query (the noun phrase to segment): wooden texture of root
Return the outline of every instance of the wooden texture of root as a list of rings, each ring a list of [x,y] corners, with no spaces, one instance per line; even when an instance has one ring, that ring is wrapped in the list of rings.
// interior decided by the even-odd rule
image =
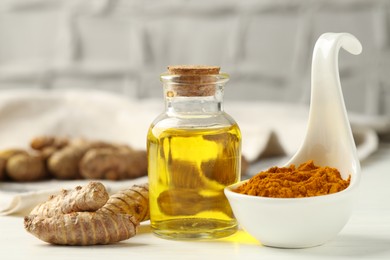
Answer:
[[[36,215],[29,215],[24,218],[24,225],[26,230],[38,238],[44,241],[52,244],[67,245],[94,245],[115,243],[129,238],[135,235],[137,231],[138,223],[132,216],[121,214],[109,214],[101,212],[72,212],[74,213],[54,215],[50,218]]]
[[[116,146],[110,143],[95,141],[97,142],[92,142],[80,139],[75,139],[70,143],[66,146],[49,154],[49,157],[47,162],[48,168],[51,174],[55,177],[59,179],[77,179],[82,177],[80,171],[80,163],[82,159],[87,152],[92,149],[105,148],[112,148]]]
[[[19,182],[36,181],[44,179],[47,175],[44,159],[40,155],[36,153],[30,153],[27,151],[20,149],[8,149],[6,150],[0,151],[0,180],[9,178],[8,179]]]
[[[37,150],[42,150],[46,148],[51,147],[58,149],[60,149],[64,147],[69,144],[69,139],[67,138],[58,137],[50,136],[37,136],[31,140],[30,145],[31,148]]]
[[[139,222],[141,222],[149,219],[149,187],[147,183],[140,185],[134,185],[127,189],[122,190],[112,195],[104,206],[100,209],[98,211],[114,214],[123,214],[132,215]]]
[[[71,190],[63,190],[59,195],[51,196],[49,200],[36,206],[24,220],[24,225],[26,230],[38,238],[48,243],[64,245],[89,245],[108,244],[118,242],[129,238],[135,235],[140,222],[149,219],[149,207],[148,184],[138,185],[134,185],[128,189],[119,192],[114,194],[109,198],[106,190],[103,184],[99,182],[91,182],[83,188],[79,186]]]
[[[9,178],[15,181],[23,182],[32,181],[36,181],[44,179],[47,175],[43,158],[37,155],[25,154],[26,153],[21,153],[15,155],[8,159],[6,166],[6,171]]]
[[[102,207],[108,200],[109,196],[103,184],[99,182],[91,182],[83,187],[79,186],[72,190],[62,190],[60,194],[55,196],[51,196],[48,201],[45,202],[38,205],[31,211],[30,215],[38,215],[44,217],[51,217],[56,215],[65,214],[73,212],[88,211],[95,211]]]
[[[123,145],[122,147],[107,147],[91,149],[86,152],[80,162],[80,173],[83,178],[90,179],[108,179],[112,180],[131,179],[146,175],[147,173],[147,157],[145,151],[137,151]]]
[[[83,146],[81,145],[79,146],[66,146],[60,150],[56,151],[49,157],[48,162],[48,168],[53,176],[59,179],[75,179],[80,178],[79,167],[79,163],[82,157],[88,149],[87,145]]]
[[[88,179],[106,179],[115,180],[126,179],[127,175],[126,173],[127,167],[126,158],[133,151],[123,151],[110,148],[97,148],[95,149],[91,149],[87,151],[80,162],[80,172],[82,177]]]
[[[102,141],[93,141],[81,138],[72,138],[52,136],[39,136],[32,139],[30,143],[31,150],[19,149],[9,149],[0,151],[0,180],[29,181],[34,181],[41,180],[47,177],[53,177],[57,179],[105,179],[114,180],[131,179],[147,175],[147,158],[146,151],[136,150],[132,149],[129,145],[113,143]]]

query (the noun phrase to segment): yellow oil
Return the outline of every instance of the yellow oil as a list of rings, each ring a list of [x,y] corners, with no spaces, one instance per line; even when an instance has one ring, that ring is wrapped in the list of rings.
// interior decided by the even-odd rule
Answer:
[[[237,124],[228,127],[220,128],[190,129],[180,128],[161,129],[155,126],[151,127],[148,134],[149,185],[150,199],[151,226],[154,233],[161,237],[175,239],[203,239],[224,237],[233,234],[237,229],[237,223],[233,215],[229,204],[223,192],[224,187],[238,181],[240,177],[240,164],[241,134]]]

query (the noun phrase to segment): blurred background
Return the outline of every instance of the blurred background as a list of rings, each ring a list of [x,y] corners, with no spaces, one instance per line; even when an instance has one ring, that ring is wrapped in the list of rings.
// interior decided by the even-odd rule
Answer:
[[[158,76],[166,70],[167,65],[180,64],[218,65],[232,77],[225,90],[225,109],[239,124],[243,134],[243,154],[249,162],[249,176],[272,165],[283,165],[296,151],[304,138],[310,97],[311,58],[315,42],[324,32],[349,32],[356,36],[363,44],[363,53],[357,56],[341,51],[339,61],[342,88],[358,152],[359,159],[363,160],[381,148],[390,137],[390,0],[125,0],[0,0],[0,150],[16,147],[28,148],[31,139],[42,134],[81,137],[127,143],[138,149],[146,149],[146,134],[150,124],[163,108],[162,86]],[[12,194],[7,202],[0,204],[0,213],[22,210],[22,206],[9,207],[14,198]],[[0,190],[25,191],[25,186],[11,186],[7,183],[0,186]],[[389,161],[386,154],[379,158]],[[45,189],[37,185],[32,190]]]
[[[169,64],[197,64],[220,65],[224,71],[231,75],[231,80],[225,92],[227,100],[250,101],[271,101],[309,104],[311,55],[316,40],[323,32],[351,32],[363,43],[363,53],[357,57],[342,51],[340,55],[340,72],[347,109],[368,119],[388,120],[390,116],[390,16],[390,0],[252,0],[241,1],[227,0],[83,0],[0,0],[0,89],[32,88],[47,89],[94,89],[105,90],[138,99],[161,97],[162,93],[159,75]]]

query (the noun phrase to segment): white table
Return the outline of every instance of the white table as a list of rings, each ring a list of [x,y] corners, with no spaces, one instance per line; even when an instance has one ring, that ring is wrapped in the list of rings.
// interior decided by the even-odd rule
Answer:
[[[216,259],[220,260],[231,259],[362,259],[390,259],[390,143],[380,145],[380,150],[362,163],[362,178],[360,188],[360,197],[353,215],[345,227],[334,240],[317,247],[305,249],[283,249],[271,248],[262,246],[244,231],[240,231],[235,235],[228,238],[206,242],[202,241],[190,242],[163,240],[152,235],[148,224],[143,224],[138,235],[126,241],[112,245],[104,246],[81,247],[55,246],[42,242],[25,231],[23,227],[23,218],[14,216],[0,217],[0,259],[36,259],[43,260],[48,259],[52,260],[67,259],[124,259],[128,260],[145,259]]]

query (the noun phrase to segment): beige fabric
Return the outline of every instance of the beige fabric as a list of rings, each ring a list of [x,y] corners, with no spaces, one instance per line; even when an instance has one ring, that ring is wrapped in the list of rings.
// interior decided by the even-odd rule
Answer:
[[[15,147],[26,148],[32,137],[44,134],[66,135],[127,143],[138,149],[146,149],[146,134],[151,123],[157,115],[163,111],[164,104],[162,99],[137,101],[105,92],[69,90],[65,91],[31,90],[13,90],[0,92],[0,149]],[[238,123],[242,131],[243,140],[242,151],[244,156],[251,162],[255,162],[260,158],[272,156],[292,156],[299,147],[304,138],[308,113],[308,107],[275,103],[233,102],[225,102],[225,109]],[[34,183],[14,183],[0,182],[0,214],[20,214],[25,213],[39,202],[46,200],[48,195],[57,192],[63,188],[72,188],[79,184],[84,184],[88,181],[67,181],[52,180]],[[357,141],[359,158],[364,159],[377,149],[378,140],[374,129],[360,125],[354,129],[354,134]],[[133,183],[145,182],[148,178],[144,177],[132,181],[104,182],[111,191],[127,187]]]

